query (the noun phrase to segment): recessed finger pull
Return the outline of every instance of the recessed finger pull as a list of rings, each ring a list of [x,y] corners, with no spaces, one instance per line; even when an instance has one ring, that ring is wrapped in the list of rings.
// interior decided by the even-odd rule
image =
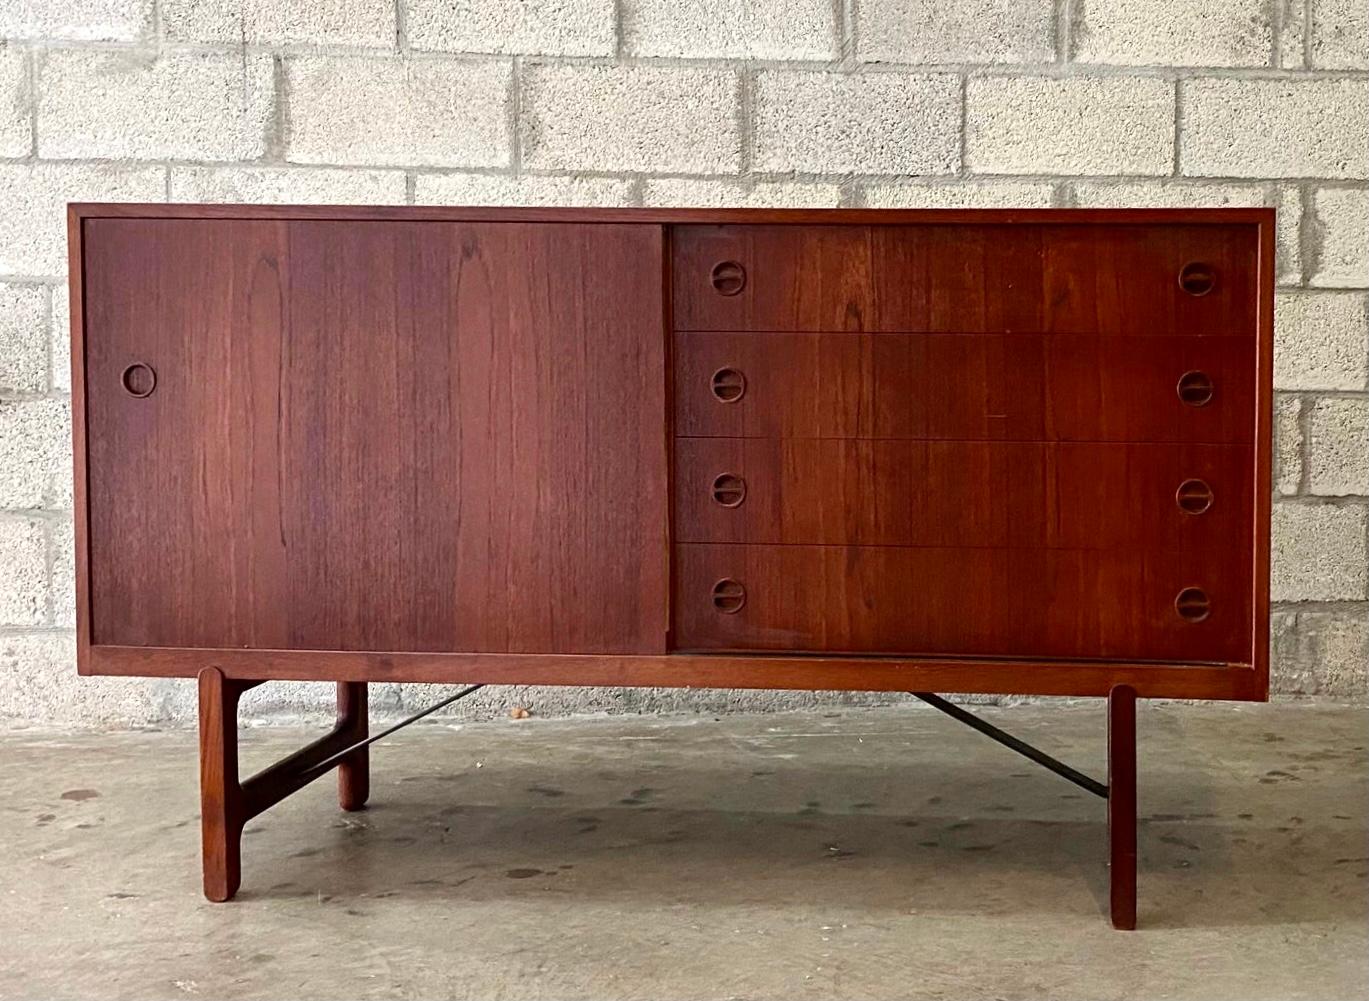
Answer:
[[[1186,293],[1195,297],[1207,295],[1216,286],[1216,270],[1204,262],[1189,262],[1181,268],[1178,279],[1181,289]]]
[[[731,473],[724,473],[717,476],[712,483],[711,494],[714,501],[723,507],[736,508],[742,504],[746,496],[746,482],[741,476]]]
[[[1212,505],[1214,497],[1210,487],[1203,479],[1191,478],[1183,481],[1177,489],[1175,497],[1178,507],[1188,514],[1197,515],[1205,513]]]
[[[746,378],[742,372],[734,368],[726,367],[716,371],[711,378],[710,384],[712,393],[718,401],[725,403],[735,403],[744,396],[746,389]]]
[[[1179,592],[1175,599],[1175,609],[1182,618],[1190,622],[1201,622],[1210,615],[1210,601],[1205,591],[1197,587],[1186,587]]]
[[[1180,400],[1187,405],[1195,407],[1205,406],[1212,400],[1215,390],[1212,380],[1206,373],[1198,370],[1191,370],[1181,376],[1176,386],[1176,391]]]
[[[716,610],[725,614],[734,614],[740,611],[746,603],[746,589],[740,582],[732,578],[723,578],[716,582],[712,589],[712,603]]]
[[[135,363],[126,367],[121,374],[121,383],[126,392],[135,397],[142,398],[149,397],[156,387],[157,378],[154,369],[150,366],[143,363]]]
[[[710,281],[714,289],[720,294],[726,296],[734,296],[738,294],[746,287],[746,271],[740,263],[732,260],[725,260],[715,264],[710,273]]]

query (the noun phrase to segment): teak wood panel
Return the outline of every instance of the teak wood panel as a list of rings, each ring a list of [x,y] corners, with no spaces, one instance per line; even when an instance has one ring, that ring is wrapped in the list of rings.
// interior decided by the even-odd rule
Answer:
[[[1244,443],[1253,441],[1256,423],[1255,340],[1241,337],[1097,337],[1065,335],[1017,335],[685,332],[675,334],[675,433],[685,436],[752,437],[872,437],[950,439]],[[1189,372],[1205,374],[1212,386],[1211,400],[1197,407],[1179,398],[1178,383]],[[740,399],[720,401],[713,388],[714,375],[723,369],[739,372],[745,383]]]
[[[656,226],[483,223],[90,219],[84,225],[85,368],[89,493],[91,641],[100,645],[339,650],[653,653],[665,650],[668,593],[662,230]],[[152,366],[156,389],[143,399],[130,395],[120,381],[127,365]]]
[[[1044,332],[1144,336],[1256,335],[1258,230],[1255,226],[1093,225],[831,226],[682,226],[674,228],[673,281],[674,325],[681,330]],[[1204,267],[1215,281],[1196,296],[1180,287],[1180,274],[1188,264]]]
[[[1110,658],[1186,662],[1248,662],[1251,656],[1252,607],[1248,568],[1242,562],[1221,564],[1180,554],[1077,550],[678,544],[675,548],[675,645],[681,650],[750,650],[1062,658]],[[1175,600],[1185,588],[1200,588],[1207,593],[1210,610],[1201,622],[1180,617]],[[715,590],[722,581],[745,600],[738,611],[722,611],[715,605]]]
[[[845,545],[897,545],[970,548],[1130,549],[1135,552],[1178,551],[1220,562],[1251,561],[1253,457],[1249,445],[1061,444],[889,440],[679,438],[675,444],[675,538],[680,542]]]

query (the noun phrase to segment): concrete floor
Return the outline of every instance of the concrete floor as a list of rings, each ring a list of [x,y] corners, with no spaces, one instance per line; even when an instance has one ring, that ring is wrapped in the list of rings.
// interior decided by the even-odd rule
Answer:
[[[906,708],[708,718],[615,718],[412,727],[374,751],[372,810],[340,815],[327,778],[254,821],[244,842],[244,889],[233,904],[209,905],[199,895],[195,738],[187,732],[60,735],[18,731],[0,739],[0,998],[797,998],[1362,999],[1369,991],[1369,790],[1366,786],[1366,710],[1316,706],[1157,705],[1141,710],[1141,931],[1117,934],[1105,922],[1104,804],[931,710]],[[986,715],[1098,776],[1103,774],[1103,715],[1097,704],[983,709]],[[246,766],[267,762],[314,734],[265,728],[244,733]]]

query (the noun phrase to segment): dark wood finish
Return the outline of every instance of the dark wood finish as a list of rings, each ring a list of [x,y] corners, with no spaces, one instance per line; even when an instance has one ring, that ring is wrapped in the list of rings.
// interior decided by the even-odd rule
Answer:
[[[1247,487],[1253,474],[1252,448],[1243,445],[1061,444],[893,440],[681,438],[675,444],[675,539],[682,543],[725,543],[1127,550],[1183,553],[1209,561],[1227,562],[1249,545],[1253,504]]]
[[[400,223],[372,226],[328,222],[100,220],[85,223],[87,323],[99,332],[85,353],[90,474],[101,486],[90,496],[93,643],[117,645],[447,651],[655,653],[665,650],[667,593],[664,344],[659,334],[661,237],[659,227]],[[135,361],[158,371],[157,389],[145,399],[128,394],[120,374]]]
[[[1247,337],[1128,337],[799,333],[692,333],[678,333],[675,342],[675,432],[682,436],[761,437],[876,437],[961,440],[1087,441],[1248,443],[1254,440],[1256,342]],[[1181,376],[1190,371],[1205,372],[1213,382],[1213,399],[1203,407],[1184,404],[1176,389]],[[713,393],[713,376],[724,369],[744,375],[745,388],[741,398],[725,403]]]
[[[369,747],[363,747],[337,762],[339,806],[345,811],[354,812],[364,808],[369,798]],[[368,692],[366,683],[341,681],[337,683],[337,709],[338,727],[346,731],[354,742],[364,740],[369,734]]]
[[[1123,931],[1136,928],[1137,874],[1137,797],[1136,690],[1119,684],[1108,695],[1108,802],[1107,806],[1109,841],[1110,914],[1113,927]]]
[[[1044,332],[1142,336],[1254,335],[1257,244],[1246,227],[1181,226],[1145,227],[1106,224],[1019,226],[997,224],[946,226],[678,226],[674,236],[674,325],[680,330],[998,332]],[[1183,291],[1180,274],[1199,261],[1216,280],[1211,292],[1196,295]],[[745,275],[737,291],[716,289],[711,276],[721,263]]]
[[[198,673],[203,877],[205,896],[212,901],[223,902],[235,896],[241,882],[241,837],[246,822],[324,774],[317,766],[364,737],[367,729],[364,685],[349,683],[339,684],[337,725],[326,735],[242,782],[239,778],[237,718],[240,695],[262,681],[226,678],[216,667],[205,667]],[[342,809],[355,811],[364,805],[370,787],[366,747],[338,762]]]
[[[1181,554],[1124,551],[966,548],[679,544],[675,547],[676,585],[675,645],[682,650],[755,650],[1084,659],[1088,658],[1221,663],[1249,660],[1252,625],[1248,580],[1242,566]],[[746,606],[735,614],[719,614],[711,600],[712,585],[726,577],[740,582],[747,592]],[[1211,612],[1200,621],[1186,621],[1174,605],[1186,587],[1202,587],[1211,598]]]
[[[243,824],[322,773],[319,766],[367,736],[367,683],[403,681],[901,690],[1108,696],[1111,911],[1116,927],[1135,927],[1135,698],[1266,698],[1274,218],[1271,210],[981,211],[652,210],[76,205],[70,209],[78,666],[83,674],[199,676],[205,891],[219,901],[237,891]],[[244,782],[238,778],[236,719],[240,693],[266,679],[337,680],[338,721],[332,733]],[[370,794],[366,748],[338,759],[340,806],[360,810]]]

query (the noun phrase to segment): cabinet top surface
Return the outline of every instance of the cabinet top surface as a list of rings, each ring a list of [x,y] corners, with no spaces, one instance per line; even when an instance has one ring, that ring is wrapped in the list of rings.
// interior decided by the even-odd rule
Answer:
[[[92,218],[301,219],[352,221],[474,221],[677,224],[795,224],[799,225],[942,224],[1106,224],[1273,225],[1276,216],[1274,208],[1088,209],[835,209],[506,207],[183,204],[141,203],[70,203],[68,212],[73,220]]]

